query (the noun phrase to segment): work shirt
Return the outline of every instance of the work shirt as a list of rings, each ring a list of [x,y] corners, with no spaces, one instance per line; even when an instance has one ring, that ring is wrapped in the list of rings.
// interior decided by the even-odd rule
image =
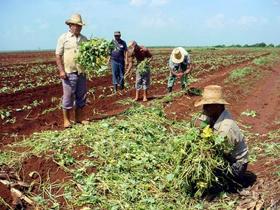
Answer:
[[[77,55],[79,50],[79,46],[82,42],[87,41],[87,38],[81,34],[77,37],[72,33],[69,31],[60,36],[57,43],[56,52],[57,55],[61,55],[63,56],[64,68],[65,72],[68,73],[77,72],[82,74],[83,70],[80,65],[76,63],[75,59]]]
[[[235,121],[232,118],[231,114],[226,110],[224,110],[215,123],[213,127],[215,133],[221,136],[226,138],[229,142],[229,143],[233,145],[233,149],[230,153],[231,157],[236,162],[247,163],[248,161],[248,148],[245,141],[245,138]],[[205,115],[202,115],[199,119],[203,121],[209,122],[209,118]]]
[[[179,64],[172,62],[171,58],[170,56],[169,63],[169,68],[174,71],[177,72],[185,72],[188,66],[189,64],[190,66],[191,61],[190,56],[185,50],[185,54],[183,62],[179,63]]]
[[[127,46],[125,41],[121,40],[118,42],[115,40],[113,40],[113,42],[115,47],[113,51],[111,53],[111,59],[115,61],[116,62],[124,63],[125,53],[127,50]]]

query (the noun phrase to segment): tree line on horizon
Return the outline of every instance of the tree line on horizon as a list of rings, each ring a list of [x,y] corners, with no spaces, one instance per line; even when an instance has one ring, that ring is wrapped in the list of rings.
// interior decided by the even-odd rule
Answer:
[[[262,47],[260,48],[269,47],[275,48],[274,47],[280,48],[280,44],[276,45],[272,44],[267,44],[263,42],[259,42],[261,43],[250,44],[252,45],[248,44],[241,45],[239,44],[228,45],[222,44],[223,45],[218,45],[212,46],[218,48],[233,47],[242,48],[242,47],[246,48],[251,47]]]

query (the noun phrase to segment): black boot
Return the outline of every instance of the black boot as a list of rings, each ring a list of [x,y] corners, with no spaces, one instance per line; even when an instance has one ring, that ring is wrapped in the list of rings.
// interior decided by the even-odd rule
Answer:
[[[168,93],[171,93],[172,91],[172,87],[168,87]]]
[[[120,88],[120,90],[123,90],[124,88],[124,83],[121,83]]]
[[[114,92],[116,93],[118,89],[118,85],[116,84],[114,84]]]

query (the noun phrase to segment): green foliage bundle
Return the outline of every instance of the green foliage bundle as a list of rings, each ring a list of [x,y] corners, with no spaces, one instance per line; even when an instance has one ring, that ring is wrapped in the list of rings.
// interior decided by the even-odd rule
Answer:
[[[102,38],[94,38],[92,39],[82,43],[79,48],[79,52],[77,57],[76,60],[77,62],[87,73],[92,74],[100,75],[101,74],[107,69],[107,58],[109,54],[114,47],[113,43]]]
[[[214,134],[212,130],[209,125],[204,128],[202,132],[196,128],[192,128],[185,136],[185,142],[184,149],[181,150],[181,156],[179,159],[175,174],[176,180],[175,186],[176,184],[184,191],[191,196],[197,197],[198,198],[202,196],[205,191],[214,185],[215,186],[219,185],[223,186],[227,184],[222,174],[230,173],[230,166],[228,162],[224,158],[224,152],[228,153],[232,148],[232,147],[225,138]]]
[[[144,60],[140,62],[137,66],[137,70],[140,75],[144,75],[146,73],[150,71],[150,59],[146,58]]]

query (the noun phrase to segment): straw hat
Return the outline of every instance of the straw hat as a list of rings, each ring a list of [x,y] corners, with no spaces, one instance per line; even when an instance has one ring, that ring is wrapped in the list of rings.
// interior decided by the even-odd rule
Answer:
[[[72,24],[76,24],[81,26],[85,25],[84,22],[83,22],[80,14],[74,14],[70,17],[71,18],[65,21],[65,22],[67,25]]]
[[[205,87],[202,96],[202,98],[196,102],[195,103],[195,107],[200,106],[206,104],[230,104],[223,99],[222,87],[217,85],[209,85]]]
[[[178,64],[183,62],[185,55],[189,55],[188,54],[185,49],[181,47],[176,47],[178,48],[174,48],[171,54],[171,58],[172,62]]]

